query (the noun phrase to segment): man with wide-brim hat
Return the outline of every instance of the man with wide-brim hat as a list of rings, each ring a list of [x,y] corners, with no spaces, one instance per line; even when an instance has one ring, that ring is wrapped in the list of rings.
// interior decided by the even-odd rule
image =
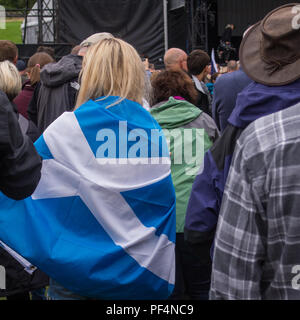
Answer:
[[[204,244],[214,238],[224,190],[236,143],[243,130],[254,121],[264,116],[283,110],[300,102],[300,50],[298,50],[300,42],[300,28],[295,30],[295,10],[300,4],[290,4],[278,8],[269,13],[265,18],[247,31],[241,45],[240,52],[240,60],[244,71],[253,81],[238,95],[235,108],[228,120],[228,125],[221,136],[210,150],[205,154],[203,170],[199,173],[194,182],[187,210],[185,225],[185,239],[192,244],[194,248],[201,250]],[[228,261],[220,261],[213,267],[219,272],[222,264],[226,266]]]
[[[248,31],[243,40],[240,47],[240,60],[245,72],[255,81],[268,86],[280,86],[288,84],[300,78],[300,4],[295,3],[283,6],[272,11],[260,22],[255,25]],[[298,15],[299,22],[296,20]]]
[[[255,92],[263,96],[263,90],[270,90],[274,91],[272,103],[280,102],[282,106],[281,110],[252,122],[238,139],[224,193],[215,240],[215,246],[210,297],[214,299],[277,300],[300,300],[299,274],[300,270],[300,222],[299,215],[300,197],[300,102],[285,109],[281,96],[287,91],[296,98],[300,88],[300,63],[298,50],[299,46],[300,25],[298,25],[300,6],[291,4],[275,9],[259,24],[255,25],[247,35],[241,47],[242,60],[250,77],[263,84]]]

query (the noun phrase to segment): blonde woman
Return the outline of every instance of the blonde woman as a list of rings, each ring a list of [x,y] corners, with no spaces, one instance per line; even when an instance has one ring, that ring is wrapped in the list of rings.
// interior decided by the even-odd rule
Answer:
[[[24,206],[1,198],[0,215],[0,237],[10,246],[49,275],[51,279],[48,293],[49,299],[166,299],[174,289],[175,273],[175,193],[171,177],[169,152],[161,128],[151,115],[141,106],[144,93],[144,69],[141,59],[134,48],[121,39],[104,39],[90,48],[84,58],[81,76],[81,87],[74,112],[66,112],[50,125],[35,145],[44,160],[41,181],[32,198],[26,199]],[[26,229],[16,225],[16,214],[21,219],[26,217]],[[12,228],[18,228],[18,237],[9,237],[7,231]],[[27,238],[27,247],[20,242],[19,237]],[[5,233],[2,227],[5,223]]]
[[[118,39],[108,39],[93,46],[86,55],[83,61],[83,69],[81,73],[81,86],[76,104],[76,108],[78,108],[90,99],[94,100],[102,96],[102,100],[106,100],[111,96],[120,96],[113,104],[119,103],[122,100],[127,99],[142,104],[144,92],[144,82],[145,70],[140,58],[135,50],[128,44]]]

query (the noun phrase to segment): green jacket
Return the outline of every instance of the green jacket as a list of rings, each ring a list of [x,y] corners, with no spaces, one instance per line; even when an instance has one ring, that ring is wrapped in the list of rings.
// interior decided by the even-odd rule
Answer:
[[[203,162],[205,152],[210,148],[219,135],[218,130],[212,118],[203,112],[198,108],[192,104],[184,100],[178,100],[170,97],[168,101],[160,103],[152,107],[150,111],[153,117],[155,118],[162,128],[169,144],[169,148],[171,155],[171,172],[176,194],[176,232],[180,233],[184,231],[185,216],[189,198],[194,180]]]

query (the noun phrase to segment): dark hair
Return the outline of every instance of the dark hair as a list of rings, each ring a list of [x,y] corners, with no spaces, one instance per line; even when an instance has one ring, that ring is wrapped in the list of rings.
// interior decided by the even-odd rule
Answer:
[[[153,89],[153,103],[155,104],[163,101],[167,101],[171,96],[180,96],[191,103],[196,105],[197,99],[197,92],[194,86],[194,84],[190,77],[186,73],[179,71],[162,71],[153,77],[152,81],[151,81]]]
[[[40,53],[36,53],[29,59],[28,63],[27,72],[30,73],[30,79],[31,85],[33,85],[40,81],[40,71],[46,64],[50,63],[55,62],[53,58],[48,54],[44,52],[38,52]]]
[[[220,73],[217,72],[215,73],[211,76],[211,82],[212,84],[215,80],[216,82],[216,80],[220,74]]]
[[[208,54],[205,51],[201,50],[193,50],[189,55],[187,59],[187,65],[189,72],[193,75],[197,75],[201,74],[205,67],[210,64],[210,58]]]
[[[18,49],[16,45],[12,42],[7,40],[0,40],[0,62],[7,60],[8,60],[13,63],[15,63],[16,58],[18,55]]]
[[[52,47],[44,46],[40,46],[39,48],[38,46],[37,53],[42,52],[44,52],[51,56],[54,60],[55,58],[55,51]]]
[[[19,72],[21,72],[25,70],[26,70],[26,63],[22,60],[18,60],[16,64],[16,66]]]

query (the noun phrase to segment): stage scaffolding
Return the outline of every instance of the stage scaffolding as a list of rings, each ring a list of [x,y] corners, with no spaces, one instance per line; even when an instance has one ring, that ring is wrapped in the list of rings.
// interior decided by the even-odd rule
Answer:
[[[37,42],[40,44],[53,44],[58,42],[58,30],[57,26],[58,22],[57,14],[58,10],[58,0],[38,0],[33,8],[29,8],[29,2],[30,1],[26,0],[26,5],[24,25],[23,38],[23,42],[25,45],[26,40],[28,25],[28,20],[33,18],[37,18],[37,25],[38,23],[37,32]]]
[[[187,22],[188,26],[188,35],[190,51],[197,49],[201,49],[208,52],[209,47],[208,40],[208,21],[211,4],[210,5],[209,0],[186,0],[185,4],[188,20]]]

